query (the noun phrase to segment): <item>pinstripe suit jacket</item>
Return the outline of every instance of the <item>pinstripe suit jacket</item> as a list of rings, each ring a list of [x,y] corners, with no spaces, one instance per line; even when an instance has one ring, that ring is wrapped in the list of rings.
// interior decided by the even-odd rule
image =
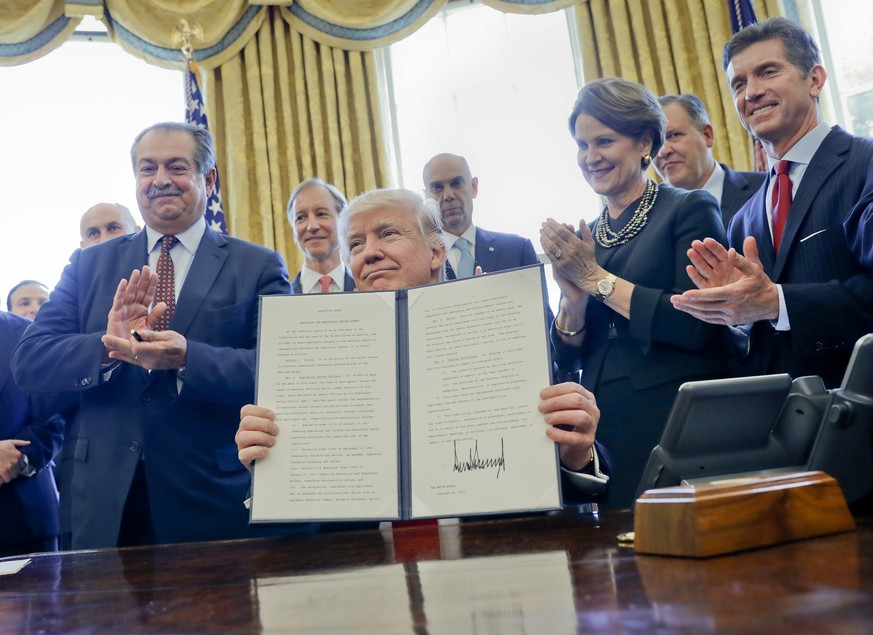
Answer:
[[[842,225],[857,202],[870,195],[873,178],[867,179],[873,169],[873,140],[854,136],[835,126],[814,155],[799,186],[791,206],[778,255],[774,252],[765,206],[766,184],[734,216],[728,231],[730,245],[741,251],[743,239],[750,235],[756,238],[762,263],[770,279],[782,286],[791,328],[788,332],[776,333],[768,321],[757,322],[753,327],[749,362],[751,371],[760,373],[787,372],[794,376],[821,375],[828,387],[838,387],[856,339],[873,330],[873,273],[861,266],[852,254]]]
[[[724,164],[720,164],[725,173],[723,189],[720,204],[722,218],[726,229],[732,217],[755,192],[767,178],[766,173],[758,172],[742,172],[736,171]]]

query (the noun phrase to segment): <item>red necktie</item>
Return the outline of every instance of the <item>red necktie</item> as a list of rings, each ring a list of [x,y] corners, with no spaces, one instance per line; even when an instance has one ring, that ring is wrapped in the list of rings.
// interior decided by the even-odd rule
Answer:
[[[321,290],[319,291],[322,293],[328,293],[329,291],[332,280],[330,276],[325,275],[325,276],[320,277]]]
[[[162,331],[167,329],[175,308],[175,285],[174,266],[170,251],[179,240],[173,235],[164,235],[162,239],[161,250],[157,264],[158,283],[153,303],[165,302],[167,306],[166,310],[154,325],[154,331]]]
[[[772,205],[772,225],[774,250],[778,253],[779,248],[784,229],[792,200],[792,184],[788,175],[791,162],[785,160],[781,160],[775,165],[776,179],[775,184],[773,188],[771,201]]]

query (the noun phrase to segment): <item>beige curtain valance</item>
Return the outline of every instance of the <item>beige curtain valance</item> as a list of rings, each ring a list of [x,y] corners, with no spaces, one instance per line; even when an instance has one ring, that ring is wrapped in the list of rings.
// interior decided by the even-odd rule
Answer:
[[[23,64],[47,55],[65,42],[71,35],[81,20],[65,15],[65,0],[6,0],[0,3],[0,66],[9,66]]]
[[[50,0],[3,0],[0,4],[0,65],[22,64],[47,54],[66,41],[84,16],[93,16],[105,24],[112,39],[132,54],[158,66],[181,69],[185,61],[179,50],[177,26],[183,19],[198,30],[194,40],[194,59],[206,70],[214,68],[238,55],[257,33],[272,6],[276,6],[291,29],[320,44],[347,50],[370,51],[399,41],[418,29],[446,5],[447,0]],[[483,4],[500,11],[527,14],[552,12],[578,4],[581,0],[483,0]]]

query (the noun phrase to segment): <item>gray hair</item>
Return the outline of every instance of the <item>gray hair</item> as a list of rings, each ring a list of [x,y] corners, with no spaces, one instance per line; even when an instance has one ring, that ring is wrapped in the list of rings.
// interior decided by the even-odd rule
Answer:
[[[707,111],[702,101],[696,95],[688,93],[674,94],[663,95],[657,99],[662,107],[672,104],[676,104],[683,108],[695,129],[701,131],[706,124],[711,125],[711,121]]]
[[[214,137],[209,130],[193,124],[178,122],[160,122],[146,128],[137,135],[131,147],[130,155],[134,173],[136,173],[136,149],[142,138],[148,133],[157,130],[168,132],[184,131],[192,136],[195,142],[195,147],[193,159],[201,175],[204,175],[214,169],[216,164],[214,148]]]
[[[405,189],[377,189],[362,193],[351,201],[339,219],[339,234],[341,238],[341,248],[344,259],[348,262],[350,255],[348,240],[351,219],[357,214],[380,209],[388,209],[415,215],[426,243],[430,249],[444,248],[448,254],[448,247],[443,233],[438,202],[429,198],[425,198],[413,191]],[[444,267],[440,272],[440,280],[444,280]]]
[[[814,66],[821,64],[821,53],[818,45],[809,33],[796,23],[785,18],[775,17],[747,26],[732,36],[725,45],[723,51],[723,67],[726,71],[734,55],[759,42],[776,39],[781,40],[784,47],[786,59],[801,72],[801,76],[805,78]]]
[[[293,215],[293,207],[296,199],[302,191],[312,187],[318,187],[327,191],[332,197],[336,204],[335,211],[339,216],[349,203],[337,187],[317,177],[311,177],[298,184],[292,192],[289,198],[286,209],[286,213],[289,223],[294,224]]]
[[[575,136],[575,123],[580,113],[592,117],[618,133],[640,141],[647,135],[651,136],[652,144],[651,155],[655,156],[664,143],[665,138],[666,118],[654,94],[641,85],[622,78],[602,78],[587,84],[580,91],[569,118],[570,134]]]

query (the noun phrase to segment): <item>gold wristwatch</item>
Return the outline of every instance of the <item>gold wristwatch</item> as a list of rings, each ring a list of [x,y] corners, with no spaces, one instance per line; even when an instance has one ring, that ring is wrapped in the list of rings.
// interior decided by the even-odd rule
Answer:
[[[596,297],[599,301],[603,302],[614,293],[617,277],[613,274],[607,272],[607,275],[596,284]]]

